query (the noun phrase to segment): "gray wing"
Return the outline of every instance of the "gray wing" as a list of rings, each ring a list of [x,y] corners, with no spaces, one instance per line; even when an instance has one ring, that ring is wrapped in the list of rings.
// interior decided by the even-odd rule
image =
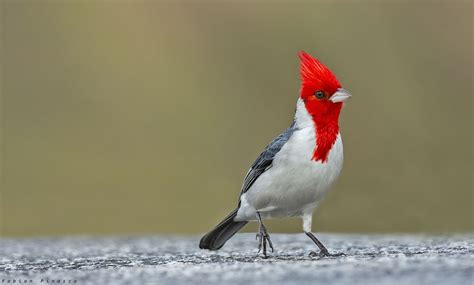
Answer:
[[[293,133],[296,129],[295,122],[293,122],[291,126],[277,137],[268,145],[267,145],[262,153],[258,157],[252,165],[245,178],[243,184],[241,191],[241,195],[249,190],[258,177],[271,167],[273,160],[275,156],[281,149],[290,138]]]

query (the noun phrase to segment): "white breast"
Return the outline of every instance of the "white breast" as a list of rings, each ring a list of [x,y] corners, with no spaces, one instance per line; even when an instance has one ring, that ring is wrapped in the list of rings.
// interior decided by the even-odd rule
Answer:
[[[298,100],[295,118],[298,129],[293,134],[289,140],[275,157],[271,168],[262,174],[255,182],[248,191],[241,196],[241,203],[236,220],[254,220],[257,210],[265,218],[300,216],[314,209],[323,198],[341,172],[343,160],[343,148],[340,134],[338,135],[335,143],[329,153],[328,161],[324,163],[318,162],[311,159],[316,145],[314,124],[302,101]]]

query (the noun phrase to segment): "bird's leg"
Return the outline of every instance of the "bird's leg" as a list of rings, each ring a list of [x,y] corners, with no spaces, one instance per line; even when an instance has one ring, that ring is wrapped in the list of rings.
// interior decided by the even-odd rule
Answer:
[[[257,212],[257,219],[259,223],[259,230],[256,236],[256,237],[258,241],[258,252],[259,254],[261,250],[263,250],[263,254],[266,259],[267,256],[267,242],[273,253],[274,249],[269,235],[267,232],[266,228],[263,223],[259,212]]]
[[[322,257],[331,256],[335,257],[340,256],[344,256],[344,254],[343,253],[331,254],[329,252],[325,246],[310,232],[305,232],[306,235],[319,247],[320,251],[319,253],[313,252],[315,251],[310,252],[310,256],[318,256]]]

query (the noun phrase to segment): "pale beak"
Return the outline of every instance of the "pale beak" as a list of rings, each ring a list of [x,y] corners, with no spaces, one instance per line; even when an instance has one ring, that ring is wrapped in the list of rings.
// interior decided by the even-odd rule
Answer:
[[[328,99],[334,103],[341,102],[343,102],[350,98],[352,95],[346,90],[342,88],[338,88],[337,91]]]

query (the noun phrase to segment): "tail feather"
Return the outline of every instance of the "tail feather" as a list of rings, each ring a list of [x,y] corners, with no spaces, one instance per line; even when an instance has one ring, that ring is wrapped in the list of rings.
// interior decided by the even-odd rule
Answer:
[[[228,240],[235,234],[243,227],[248,223],[245,221],[239,222],[235,222],[234,219],[236,217],[238,209],[236,209],[232,212],[211,231],[202,237],[200,241],[199,247],[202,249],[217,250],[221,248],[225,243]]]

